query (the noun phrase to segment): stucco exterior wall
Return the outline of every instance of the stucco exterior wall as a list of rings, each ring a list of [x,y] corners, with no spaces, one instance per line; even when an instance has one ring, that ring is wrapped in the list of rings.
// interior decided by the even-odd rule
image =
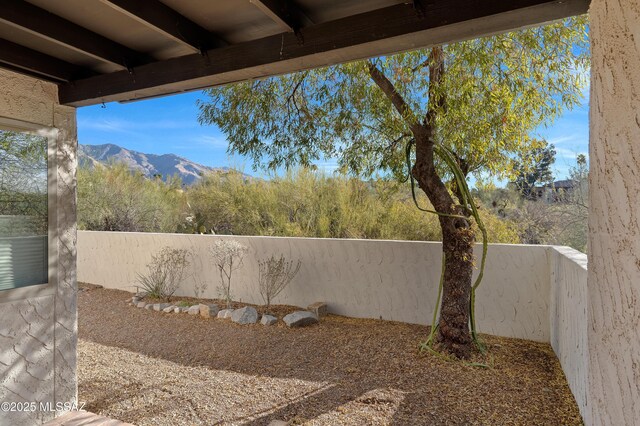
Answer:
[[[242,267],[235,276],[232,291],[236,299],[251,303],[262,303],[256,286],[258,274],[257,260],[282,253],[289,258],[302,260],[301,272],[275,302],[305,307],[316,301],[326,301],[331,312],[354,317],[377,318],[429,325],[432,316],[441,269],[441,243],[417,242],[264,237],[233,237],[250,248]],[[540,341],[549,341],[549,269],[545,246],[491,245],[484,279],[477,296],[477,316],[480,331],[504,336],[525,338]],[[80,231],[78,237],[78,280],[134,292],[137,273],[143,272],[152,255],[165,246],[193,249],[193,275],[179,290],[178,295],[193,296],[193,282],[210,282],[204,297],[217,298],[218,275],[207,249],[219,236],[172,234],[115,233]]]
[[[75,189],[76,151],[77,147],[75,109],[57,104],[57,89],[55,85],[0,69],[0,121],[10,120],[15,127],[33,130],[40,127],[55,128],[56,163],[53,183],[48,190],[55,193],[55,209],[49,213],[55,225],[52,234],[54,241],[49,259],[51,281],[46,285],[0,291],[0,402],[28,402],[56,404],[61,403],[75,403],[77,396],[76,365],[76,350],[77,330],[75,260],[76,224],[76,193]],[[3,423],[14,425],[35,425],[51,419],[57,414],[53,411],[38,409],[34,411],[0,412],[0,418]]]
[[[590,183],[589,246],[590,260],[588,278],[589,312],[590,402],[592,416],[587,423],[595,425],[627,425],[638,424],[640,417],[640,0],[593,0],[590,11],[591,23],[592,69],[590,123]]]
[[[588,402],[588,371],[589,367],[587,325],[587,255],[567,247],[551,247],[549,251],[550,271],[550,307],[549,311],[550,325],[550,342],[558,358],[584,420],[589,417]]]

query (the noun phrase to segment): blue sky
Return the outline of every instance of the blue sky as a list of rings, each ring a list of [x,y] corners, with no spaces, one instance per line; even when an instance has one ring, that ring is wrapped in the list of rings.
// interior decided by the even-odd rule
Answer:
[[[80,108],[78,112],[78,135],[80,143],[93,145],[111,143],[139,152],[158,154],[173,153],[199,163],[210,166],[231,166],[252,174],[250,162],[238,156],[231,157],[226,153],[227,145],[225,136],[215,126],[202,126],[197,122],[198,109],[196,103],[197,99],[205,99],[202,91],[123,104],[113,103]],[[566,113],[550,127],[537,129],[537,135],[556,145],[555,175],[557,179],[565,178],[578,153],[588,154],[588,98],[585,98],[582,106]],[[330,160],[318,163],[319,169],[331,173],[336,167],[336,161]]]

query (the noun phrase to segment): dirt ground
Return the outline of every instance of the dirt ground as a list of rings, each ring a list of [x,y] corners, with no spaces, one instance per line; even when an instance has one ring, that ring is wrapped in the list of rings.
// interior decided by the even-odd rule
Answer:
[[[417,349],[428,333],[429,327],[387,321],[355,319],[329,315],[317,325],[299,329],[288,329],[282,322],[269,328],[259,324],[242,326],[226,321],[173,313],[167,314],[129,306],[124,300],[132,294],[122,291],[92,288],[79,292],[79,400],[87,403],[85,409],[127,422],[142,425],[188,425],[237,424],[266,425],[273,420],[282,420],[294,424],[331,425],[580,425],[582,420],[555,355],[548,344],[484,335],[489,355],[476,355],[474,361],[485,366],[444,359],[432,354],[420,354]],[[290,311],[285,306],[273,309],[280,317]]]

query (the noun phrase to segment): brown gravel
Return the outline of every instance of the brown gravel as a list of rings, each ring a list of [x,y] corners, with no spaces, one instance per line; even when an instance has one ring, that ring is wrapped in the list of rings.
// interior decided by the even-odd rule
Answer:
[[[272,420],[284,420],[294,424],[327,425],[581,425],[578,410],[556,358],[549,345],[522,340],[483,336],[489,348],[489,355],[475,360],[488,364],[488,369],[448,360],[432,355],[419,355],[416,348],[428,333],[428,327],[387,321],[353,319],[329,315],[318,325],[300,329],[289,329],[282,325],[267,327],[260,325],[239,326],[230,322],[196,317],[185,314],[165,314],[128,306],[124,300],[132,294],[116,290],[93,289],[79,293],[79,400],[87,403],[87,410],[139,425],[190,425],[239,424],[266,425]],[[279,307],[273,310],[281,317],[288,309]]]

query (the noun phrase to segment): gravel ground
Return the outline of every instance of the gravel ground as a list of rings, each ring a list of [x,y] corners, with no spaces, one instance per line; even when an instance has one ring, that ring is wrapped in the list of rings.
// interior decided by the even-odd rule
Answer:
[[[282,325],[266,327],[259,324],[243,326],[220,320],[207,320],[185,314],[167,314],[130,307],[124,300],[132,294],[116,290],[93,289],[79,293],[79,400],[86,402],[89,411],[139,425],[192,425],[237,424],[266,425],[273,420],[284,420],[292,424],[329,425],[581,425],[578,410],[556,358],[549,345],[522,340],[483,336],[489,348],[489,356],[476,355],[475,361],[487,364],[487,369],[430,355],[419,355],[416,348],[428,333],[428,327],[386,321],[354,319],[329,315],[317,325],[301,329],[289,329]],[[273,310],[281,317],[289,308],[279,307]]]

